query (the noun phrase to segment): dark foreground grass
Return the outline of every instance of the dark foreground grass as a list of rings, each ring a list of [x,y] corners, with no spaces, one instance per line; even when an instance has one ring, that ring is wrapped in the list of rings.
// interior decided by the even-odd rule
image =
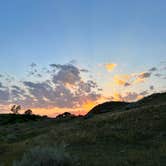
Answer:
[[[89,119],[76,119],[58,122],[54,120],[45,120],[13,124],[1,125],[0,130],[0,162],[6,166],[11,166],[15,160],[21,160],[24,153],[36,147],[51,147],[62,144],[66,152],[76,164],[72,165],[91,166],[162,166],[166,166],[166,105],[161,105],[144,107],[123,112],[101,114]]]

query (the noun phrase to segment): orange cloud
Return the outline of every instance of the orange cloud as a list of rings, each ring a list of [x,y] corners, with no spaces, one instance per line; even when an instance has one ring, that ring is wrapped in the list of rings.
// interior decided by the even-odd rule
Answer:
[[[115,75],[113,79],[115,84],[118,85],[125,86],[129,86],[130,85],[129,82],[131,78],[131,76],[129,75]]]
[[[140,73],[135,73],[123,75],[115,75],[113,79],[114,83],[117,85],[123,86],[127,86],[141,83],[145,81],[145,80],[151,76],[151,73],[147,72],[142,72]]]
[[[133,83],[136,84],[144,82],[145,80],[151,76],[151,73],[147,72],[142,72],[140,73],[135,75],[136,78]]]
[[[110,63],[109,64],[105,64],[105,67],[108,72],[111,72],[117,65],[118,64]]]
[[[133,82],[133,84],[137,84],[142,83],[145,81],[145,78],[141,78],[137,77]]]
[[[113,96],[113,100],[116,101],[123,101],[123,98],[120,93],[116,92],[114,92]]]

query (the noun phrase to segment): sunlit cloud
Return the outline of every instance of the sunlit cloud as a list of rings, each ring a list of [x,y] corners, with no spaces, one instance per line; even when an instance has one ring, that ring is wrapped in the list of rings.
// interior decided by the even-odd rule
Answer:
[[[141,79],[148,78],[152,75],[151,74],[150,72],[143,72],[138,75],[138,77]]]
[[[136,92],[126,92],[124,96],[123,95],[123,100],[126,101],[131,101],[129,102],[133,101],[136,101],[142,98],[144,96]]]
[[[138,74],[137,73],[136,78],[133,83],[136,84],[145,82],[145,80],[151,76],[151,73],[149,72],[142,72]]]
[[[140,99],[149,94],[148,91],[143,91],[139,93],[135,92],[127,92],[123,94],[117,93],[119,92],[114,92],[113,97],[112,95],[113,99],[112,100],[116,101],[120,101],[131,102],[136,101]]]
[[[118,65],[114,63],[107,63],[109,64],[105,64],[105,67],[108,72],[110,72]]]
[[[126,86],[130,86],[130,83],[129,82],[131,78],[131,76],[126,74],[127,75],[115,75],[113,79],[113,80],[116,85],[124,86],[128,87]]]
[[[83,109],[86,103],[93,103],[99,99],[101,95],[99,89],[100,89],[95,81],[90,79],[85,80],[80,73],[87,73],[88,70],[80,68],[71,64],[66,64],[62,65],[58,64],[51,64],[52,69],[49,69],[50,73],[46,74],[46,79],[42,79],[37,81],[31,80],[21,80],[21,86],[17,86],[11,83],[10,87],[4,85],[0,82],[0,102],[4,104],[17,104],[22,105],[23,109],[32,108],[35,110],[41,110],[41,115],[43,109],[58,110],[56,111],[63,110],[69,110],[67,109],[74,110]],[[29,66],[38,73],[39,69],[36,69],[37,64],[34,63]],[[33,78],[38,78],[38,74],[33,74]],[[44,113],[49,114],[47,111]]]
[[[148,78],[152,75],[151,74],[150,72],[143,72],[139,73],[135,73],[120,75],[116,75],[113,77],[113,81],[115,85],[123,86],[125,87],[141,83],[145,82],[147,78]]]
[[[114,92],[113,96],[112,96],[114,101],[123,101],[123,98],[121,94],[117,92]]]
[[[18,80],[14,77],[7,74],[2,74],[0,85],[0,106],[1,112],[9,111],[12,104],[18,104],[22,106],[22,114],[25,109],[31,108],[35,114],[54,116],[67,111],[76,114],[84,114],[91,109],[96,105],[106,101],[135,101],[153,92],[157,90],[153,85],[146,86],[146,89],[141,90],[137,89],[140,83],[145,83],[150,77],[155,78],[156,74],[160,73],[162,78],[164,76],[164,72],[162,72],[155,67],[153,67],[146,71],[127,74],[116,74],[112,76],[107,77],[108,81],[106,80],[107,72],[96,71],[96,74],[98,82],[96,82],[93,76],[88,76],[89,74],[93,75],[89,70],[79,67],[75,65],[70,62],[66,64],[51,64],[47,67],[40,68],[36,63],[32,63],[29,67],[29,74],[32,73],[26,79]],[[107,71],[112,71],[116,66],[116,64],[105,64]],[[98,73],[100,73],[100,77],[98,77]]]

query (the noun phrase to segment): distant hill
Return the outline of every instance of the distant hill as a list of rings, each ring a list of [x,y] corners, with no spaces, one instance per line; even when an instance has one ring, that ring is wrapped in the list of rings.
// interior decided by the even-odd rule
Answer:
[[[86,117],[89,117],[93,115],[102,113],[118,111],[123,111],[136,108],[151,106],[161,104],[159,105],[166,103],[166,92],[164,93],[159,93],[153,94],[149,96],[145,97],[142,99],[136,102],[130,102],[132,103],[127,102],[113,101],[103,103],[98,105],[93,108],[87,113]]]

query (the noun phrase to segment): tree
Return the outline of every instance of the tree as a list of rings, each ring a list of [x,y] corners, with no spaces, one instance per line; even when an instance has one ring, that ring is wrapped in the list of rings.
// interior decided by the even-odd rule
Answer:
[[[24,114],[28,115],[32,115],[32,110],[29,109],[25,111]]]
[[[19,114],[17,113],[21,110],[21,106],[19,105],[13,105],[11,109],[11,111],[15,114]]]

